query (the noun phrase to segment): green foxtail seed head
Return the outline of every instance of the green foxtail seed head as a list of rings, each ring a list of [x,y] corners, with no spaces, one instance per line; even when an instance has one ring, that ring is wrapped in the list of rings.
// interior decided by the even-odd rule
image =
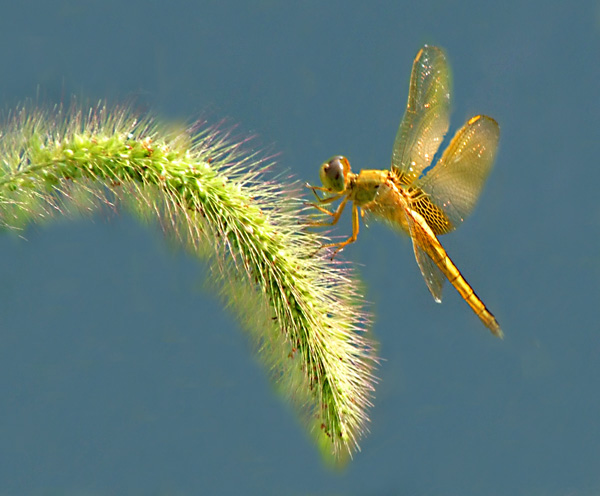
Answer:
[[[103,209],[123,209],[163,227],[165,235],[207,262],[211,268],[211,283],[217,286],[226,305],[234,311],[243,327],[251,333],[260,356],[280,392],[293,404],[327,458],[341,464],[358,446],[359,439],[365,433],[375,380],[376,357],[373,343],[367,336],[369,321],[355,275],[346,264],[330,261],[318,248],[326,239],[308,229],[298,186],[267,174],[272,164],[242,141],[232,139],[228,133],[201,123],[187,129],[163,127],[150,118],[136,115],[126,108],[111,108],[101,104],[90,107],[56,108],[46,112],[27,106],[11,111],[0,129],[0,228],[18,232],[35,222],[44,222],[56,216],[98,212]],[[211,332],[200,324],[197,332]]]

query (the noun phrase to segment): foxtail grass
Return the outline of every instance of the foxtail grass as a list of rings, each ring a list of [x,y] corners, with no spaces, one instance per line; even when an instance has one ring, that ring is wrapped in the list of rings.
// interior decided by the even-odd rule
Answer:
[[[319,247],[328,240],[308,227],[308,219],[298,185],[273,174],[275,163],[253,150],[245,140],[233,139],[229,133],[201,123],[185,129],[166,126],[147,116],[138,116],[128,108],[113,108],[100,104],[87,108],[80,106],[39,110],[30,105],[11,111],[0,127],[0,229],[20,233],[30,224],[49,221],[56,216],[90,214],[107,209],[132,212],[146,222],[159,222],[167,236],[209,264],[211,284],[216,285],[227,308],[235,313],[242,327],[250,332],[259,356],[277,388],[293,405],[327,459],[341,465],[359,446],[359,440],[366,430],[375,380],[373,372],[377,361],[373,342],[368,335],[369,318],[360,293],[360,284],[350,267],[341,262],[329,260]],[[198,320],[197,332],[212,332]]]

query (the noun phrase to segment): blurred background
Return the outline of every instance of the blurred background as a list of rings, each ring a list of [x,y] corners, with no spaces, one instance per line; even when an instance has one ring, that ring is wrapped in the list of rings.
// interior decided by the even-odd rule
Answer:
[[[0,245],[0,494],[323,495],[600,495],[600,326],[598,316],[600,289],[600,161],[600,1],[556,2],[329,1],[280,2],[55,0],[4,4],[0,21],[0,101],[5,111],[31,97],[49,105],[77,98],[133,103],[168,121],[186,122],[207,114],[238,125],[238,132],[258,135],[252,146],[279,152],[277,168],[304,182],[318,182],[318,165],[334,154],[345,153],[355,168],[389,168],[393,140],[406,103],[411,62],[423,43],[445,47],[454,77],[451,135],[472,115],[486,113],[500,122],[502,136],[497,162],[474,214],[455,232],[441,238],[449,254],[501,323],[506,340],[494,339],[449,285],[443,305],[434,304],[417,268],[409,240],[382,225],[371,224],[343,254],[358,265],[375,318],[374,330],[383,360],[369,431],[352,463],[341,473],[327,469],[291,409],[274,394],[245,334],[203,283],[206,267],[166,243],[159,229],[143,226],[125,215],[59,221],[27,230],[25,240],[3,235]],[[333,233],[344,237],[352,229],[347,215]]]

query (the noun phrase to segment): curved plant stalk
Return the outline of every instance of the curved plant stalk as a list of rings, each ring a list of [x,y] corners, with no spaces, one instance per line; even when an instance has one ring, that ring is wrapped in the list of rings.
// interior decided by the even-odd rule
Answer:
[[[160,222],[166,234],[208,262],[215,282],[227,306],[236,313],[242,326],[252,333],[260,355],[279,390],[295,405],[326,457],[340,464],[358,447],[358,439],[364,434],[375,378],[372,371],[377,363],[373,343],[366,335],[368,321],[358,289],[360,285],[349,268],[340,262],[331,262],[318,248],[325,239],[307,228],[297,186],[264,179],[268,165],[258,154],[214,128],[171,131],[147,118],[138,118],[125,108],[110,109],[101,104],[88,109],[56,107],[52,112],[25,107],[12,112],[0,131],[0,227],[20,231],[30,223],[46,221],[56,215],[93,212],[103,208],[123,207],[147,220]]]

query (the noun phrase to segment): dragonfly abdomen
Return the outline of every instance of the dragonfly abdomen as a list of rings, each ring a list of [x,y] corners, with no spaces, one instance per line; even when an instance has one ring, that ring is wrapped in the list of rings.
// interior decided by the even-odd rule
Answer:
[[[490,330],[493,334],[501,338],[503,337],[502,331],[496,319],[463,276],[447,254],[445,254],[445,258],[441,264],[436,262],[449,281],[455,288],[480,319]]]
[[[434,235],[429,235],[426,243],[419,243],[420,248],[427,254],[458,292],[484,324],[488,327],[493,334],[501,338],[503,337],[502,331],[497,321],[494,316],[487,308],[450,258],[441,244]],[[413,214],[411,216],[416,223],[421,223],[425,220]],[[421,225],[419,227],[425,232],[428,230]]]

